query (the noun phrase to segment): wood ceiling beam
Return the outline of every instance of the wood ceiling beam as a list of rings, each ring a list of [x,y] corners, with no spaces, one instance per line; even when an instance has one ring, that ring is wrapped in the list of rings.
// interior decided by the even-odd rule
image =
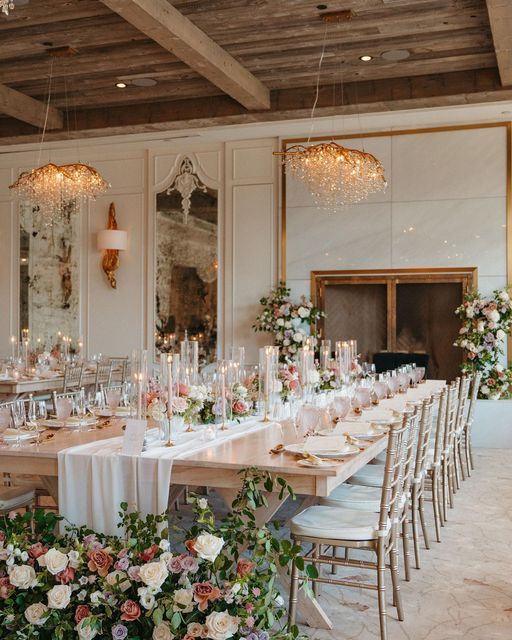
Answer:
[[[512,86],[512,4],[511,0],[487,0],[487,6],[498,66],[502,85],[507,86]]]
[[[26,95],[5,85],[0,84],[0,112],[37,127],[42,127],[44,123],[46,108],[45,104]],[[57,109],[50,106],[48,110],[47,125],[47,129],[62,129],[63,125],[63,114]]]
[[[270,109],[270,91],[256,77],[166,0],[100,0],[109,8],[189,66],[238,102],[248,109]]]
[[[121,134],[179,130],[259,122],[268,122],[309,117],[315,94],[315,86],[276,90],[271,92],[272,107],[270,111],[248,112],[228,96],[217,96],[102,108],[76,110],[77,131],[71,132],[72,137],[86,138]],[[345,84],[342,104],[339,86],[325,85],[320,87],[318,104],[315,112],[318,117],[359,113],[370,113],[419,108],[429,108],[512,100],[512,89],[506,89],[501,86],[498,70],[494,68],[402,78],[386,79]],[[12,144],[37,141],[37,133],[32,127],[6,119],[0,119],[0,144]],[[68,137],[68,132],[49,132],[47,140],[60,140]]]

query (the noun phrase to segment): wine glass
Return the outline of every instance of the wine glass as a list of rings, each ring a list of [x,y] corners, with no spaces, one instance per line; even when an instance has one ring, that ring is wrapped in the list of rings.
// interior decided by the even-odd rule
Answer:
[[[87,410],[85,395],[83,388],[75,395],[74,404],[74,409],[76,414],[78,418],[78,427],[81,431],[84,424],[84,420]]]
[[[16,431],[16,438],[15,447],[21,447],[21,438],[22,428],[26,423],[26,418],[24,405],[23,401],[14,401],[11,407],[11,417],[13,426]]]
[[[0,444],[2,447],[6,444],[3,436],[2,435],[9,427],[11,423],[11,410],[7,407],[2,407],[0,410]]]
[[[335,417],[338,421],[342,421],[348,414],[350,410],[351,406],[351,402],[349,397],[345,396],[335,396],[332,402],[332,406]]]

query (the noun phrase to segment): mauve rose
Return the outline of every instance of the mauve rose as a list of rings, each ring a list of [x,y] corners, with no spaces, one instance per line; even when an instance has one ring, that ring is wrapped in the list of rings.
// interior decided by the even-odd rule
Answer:
[[[143,562],[148,562],[152,560],[155,556],[159,549],[158,545],[154,544],[152,544],[150,548],[145,549],[140,555],[141,560],[145,561]]]
[[[182,640],[195,640],[195,636],[191,635],[192,634],[186,633]]]
[[[219,589],[211,584],[206,582],[193,584],[194,595],[194,599],[198,604],[198,608],[200,611],[204,611],[207,609],[209,601],[213,601],[219,598],[221,593]]]
[[[140,607],[137,603],[132,600],[128,600],[123,603],[120,609],[122,613],[121,620],[126,621],[134,621],[138,619],[141,615],[141,611]]]
[[[75,569],[71,567],[68,566],[67,568],[55,576],[55,580],[61,584],[67,584],[73,580],[75,576]]]
[[[181,561],[181,565],[184,572],[193,573],[197,573],[199,566],[198,562],[196,558],[190,555],[184,555],[180,557]]]
[[[129,559],[125,556],[123,557],[122,557],[116,562],[114,566],[118,570],[124,571],[128,569],[129,565]]]
[[[91,614],[90,609],[87,605],[80,605],[76,608],[74,617],[75,621],[76,624],[80,623],[81,620],[87,617]]]
[[[248,409],[247,405],[246,404],[243,400],[237,400],[233,405],[233,412],[236,414],[241,414],[245,413]]]
[[[140,566],[130,566],[127,571],[128,575],[131,580],[138,581],[140,580]]]
[[[187,385],[183,384],[179,384],[178,387],[178,394],[181,396],[188,396],[190,392],[190,388]]]
[[[48,548],[44,546],[41,542],[37,542],[29,547],[28,552],[30,556],[34,559],[36,559],[45,554],[48,550]]]
[[[0,544],[1,544],[6,541],[6,536],[5,532],[0,530]]]
[[[168,568],[171,573],[181,573],[182,569],[181,557],[177,556],[175,556],[170,559],[167,564]]]
[[[0,599],[7,599],[14,588],[13,585],[11,585],[8,577],[2,577],[4,578],[0,578]]]
[[[242,577],[251,574],[255,566],[255,563],[249,560],[243,558],[238,561],[237,566],[237,574]]]
[[[88,553],[89,562],[88,563],[88,567],[90,571],[96,571],[100,576],[105,577],[109,571],[109,568],[113,565],[113,560],[110,555],[101,549],[97,549],[92,551]]]

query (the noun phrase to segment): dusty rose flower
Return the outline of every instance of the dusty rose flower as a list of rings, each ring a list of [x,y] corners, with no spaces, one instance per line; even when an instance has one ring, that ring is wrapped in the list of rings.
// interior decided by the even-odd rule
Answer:
[[[238,561],[237,566],[237,574],[242,577],[248,575],[252,572],[255,567],[255,563],[249,560],[243,558]]]
[[[80,623],[81,620],[91,615],[90,608],[86,605],[80,605],[76,608],[74,617],[75,621],[76,624]]]
[[[174,556],[169,560],[167,564],[168,568],[171,573],[180,573],[182,570],[182,566],[181,557],[179,556]]]
[[[8,577],[2,577],[4,578],[0,578],[0,599],[7,599],[10,595],[14,588],[11,584]]]
[[[90,571],[97,572],[100,576],[105,577],[109,571],[109,568],[113,565],[113,560],[110,555],[101,549],[97,549],[89,552],[88,555],[89,560],[88,567]]]
[[[242,400],[237,400],[237,401],[233,403],[233,412],[236,414],[242,414],[247,412],[248,408],[247,404]]]
[[[152,544],[149,548],[145,549],[140,555],[140,557],[142,561],[147,562],[152,561],[159,549],[158,545],[154,544]]]
[[[0,530],[0,544],[4,543],[6,539],[6,535],[4,531]]]
[[[140,580],[140,566],[130,566],[127,571],[128,575],[131,580],[138,581]]]
[[[55,580],[61,584],[67,584],[73,580],[75,576],[75,569],[68,566],[67,568],[55,576]]]
[[[126,600],[122,605],[120,609],[122,613],[121,620],[126,621],[134,621],[138,619],[141,615],[141,611],[140,607],[137,603],[132,600]]]
[[[178,387],[178,393],[180,396],[184,396],[186,397],[188,396],[190,392],[190,388],[187,385],[183,384],[179,384]]]
[[[48,550],[48,548],[44,546],[41,542],[37,542],[29,547],[28,552],[30,556],[34,559],[36,559],[45,554]]]
[[[198,608],[200,611],[204,611],[207,609],[209,601],[213,601],[219,598],[221,594],[220,589],[207,582],[193,584],[194,599],[198,604]]]
[[[190,555],[182,555],[180,559],[181,563],[182,571],[190,573],[196,573],[199,567],[198,560],[194,557]]]

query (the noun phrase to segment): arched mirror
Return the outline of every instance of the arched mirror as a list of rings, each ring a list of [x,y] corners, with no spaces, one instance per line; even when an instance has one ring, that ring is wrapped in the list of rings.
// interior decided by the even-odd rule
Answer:
[[[200,361],[205,364],[216,360],[217,342],[218,235],[218,191],[202,181],[192,160],[183,156],[177,164],[168,187],[156,195],[156,313],[155,344],[157,352],[169,352],[186,337],[198,341]]]

